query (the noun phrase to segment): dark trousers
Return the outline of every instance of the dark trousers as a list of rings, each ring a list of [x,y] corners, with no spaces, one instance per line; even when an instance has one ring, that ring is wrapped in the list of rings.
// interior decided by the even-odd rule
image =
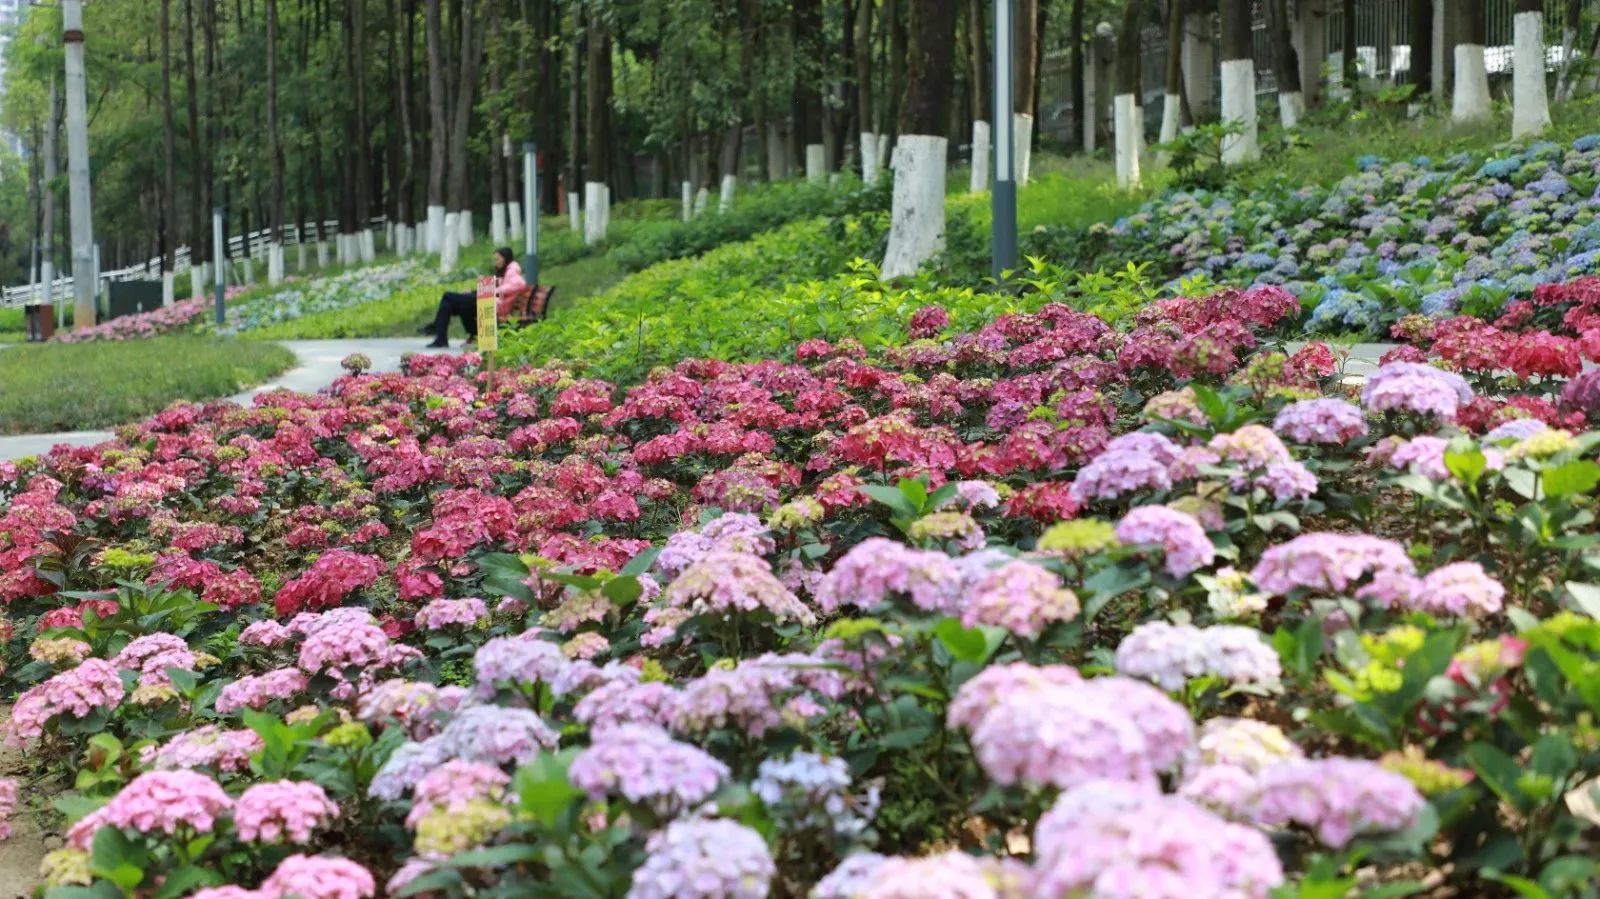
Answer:
[[[442,295],[436,314],[433,332],[437,339],[442,340],[448,336],[448,330],[451,318],[459,316],[468,337],[476,337],[476,292],[447,292]]]

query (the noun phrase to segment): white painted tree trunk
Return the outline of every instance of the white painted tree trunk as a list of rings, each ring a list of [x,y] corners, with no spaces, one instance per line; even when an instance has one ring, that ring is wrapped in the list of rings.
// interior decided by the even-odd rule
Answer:
[[[877,157],[878,161],[878,169],[881,171],[888,167],[889,157],[893,148],[886,133],[878,133],[878,139],[877,143],[878,147]]]
[[[823,180],[826,176],[827,171],[825,146],[821,144],[806,144],[805,149],[806,180],[815,182]]]
[[[1014,113],[1014,154],[1016,183],[1019,187],[1028,184],[1031,177],[1031,152],[1033,140],[1034,119],[1032,115],[1020,113]]]
[[[593,245],[603,241],[606,235],[606,225],[603,207],[604,201],[605,185],[600,182],[585,182],[584,211],[584,235],[586,244]]]
[[[1550,124],[1550,118],[1545,76],[1545,55],[1543,43],[1543,14],[1539,12],[1519,12],[1514,17],[1513,100],[1512,135],[1517,138],[1541,134]]]
[[[492,242],[497,246],[505,244],[508,238],[507,211],[505,203],[496,203],[491,205],[491,234]]]
[[[1142,159],[1146,152],[1144,107],[1136,98],[1133,109],[1134,128],[1133,133],[1136,160]]]
[[[426,252],[430,254],[438,253],[442,251],[447,210],[443,205],[436,206],[430,205],[427,210]]]
[[[283,247],[281,243],[275,242],[268,245],[268,283],[275,286],[282,283],[284,276],[284,258]]]
[[[893,162],[894,178],[890,234],[880,277],[887,279],[914,274],[921,265],[944,248],[945,210],[944,204],[947,140],[943,137],[919,135],[902,135],[896,145]]]
[[[163,302],[163,307],[170,307],[174,305],[175,301],[175,273],[171,271],[163,271],[162,276]]]
[[[391,221],[386,221],[385,226],[385,245],[390,253],[394,252],[396,244],[396,233],[397,227],[395,223]]]
[[[602,184],[602,202],[601,206],[602,226],[603,233],[609,233],[609,226],[612,202],[612,193],[609,184]]]
[[[1490,100],[1483,45],[1474,44],[1458,44],[1455,48],[1455,79],[1451,118],[1454,123],[1466,123],[1486,120],[1490,114]]]
[[[254,283],[253,258],[247,255],[242,258],[243,283],[249,285]]]
[[[302,242],[297,244],[296,248],[297,252],[297,274],[304,274],[307,267],[307,244]]]
[[[1163,100],[1163,111],[1162,122],[1159,137],[1159,142],[1164,144],[1174,140],[1178,135],[1181,122],[1181,97],[1177,94],[1165,94]]]
[[[706,211],[709,201],[709,189],[705,187],[701,187],[696,194],[694,204],[694,216],[698,217]]]
[[[461,249],[469,246],[476,240],[473,228],[473,215],[470,209],[464,209],[459,211],[457,220],[459,229],[458,245]]]
[[[1242,127],[1241,133],[1224,138],[1221,151],[1222,161],[1225,165],[1236,165],[1260,158],[1256,106],[1254,63],[1253,59],[1229,59],[1221,63],[1222,97],[1221,117],[1224,122],[1238,122]]]
[[[680,188],[681,200],[681,216],[683,221],[687,222],[691,220],[693,216],[693,207],[694,191],[693,186],[690,181],[685,180],[681,182]]]
[[[522,239],[525,230],[524,225],[523,209],[520,201],[512,200],[507,203],[508,230],[509,236],[513,241]]]
[[[191,266],[189,271],[190,281],[190,295],[194,298],[205,297],[207,281],[207,264],[202,262]],[[48,293],[54,273],[47,261],[42,273],[42,278]]]
[[[440,274],[448,274],[454,272],[459,260],[459,241],[460,229],[457,212],[447,212],[443,228],[439,253],[440,259]]]
[[[880,135],[872,132],[862,132],[860,136],[862,150],[861,155],[861,176],[864,183],[870,185],[876,183],[879,172],[879,149]]]
[[[732,208],[739,179],[733,174],[726,174],[722,177],[719,201],[719,213],[728,213]]]
[[[1279,92],[1278,101],[1281,125],[1286,129],[1295,129],[1304,115],[1305,109],[1304,95],[1300,92]]]
[[[316,253],[317,265],[319,269],[325,269],[328,265],[329,260],[328,255],[328,249],[326,241],[320,240],[316,242]]]
[[[365,228],[358,235],[360,256],[363,263],[373,263],[376,258],[376,244],[374,231],[370,228]]]
[[[1131,93],[1116,94],[1113,99],[1113,121],[1116,181],[1119,188],[1128,189],[1139,187],[1140,171],[1135,98]]]
[[[982,193],[989,189],[990,176],[989,172],[990,126],[988,122],[976,119],[973,123],[972,152],[972,161],[969,185],[969,191],[973,193]]]
[[[582,231],[580,194],[576,191],[567,193],[567,206],[570,225],[571,229],[575,232]]]

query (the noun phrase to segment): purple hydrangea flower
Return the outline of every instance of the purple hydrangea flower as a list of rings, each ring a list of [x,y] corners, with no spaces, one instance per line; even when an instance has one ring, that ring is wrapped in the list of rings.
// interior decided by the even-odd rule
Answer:
[[[569,773],[572,784],[585,791],[594,802],[618,794],[633,803],[647,806],[661,816],[668,817],[693,809],[711,796],[729,775],[727,766],[697,747],[676,741],[660,728],[634,724],[623,724],[597,733],[593,743],[573,759]]]
[[[627,899],[765,899],[776,868],[766,844],[756,831],[731,820],[676,820],[648,840],[646,861],[634,872]]]
[[[1164,506],[1140,506],[1130,511],[1116,526],[1116,537],[1126,545],[1152,545],[1161,547],[1165,555],[1165,569],[1175,578],[1184,578],[1195,571],[1212,564],[1215,558],[1215,548],[1205,531],[1193,516]]]

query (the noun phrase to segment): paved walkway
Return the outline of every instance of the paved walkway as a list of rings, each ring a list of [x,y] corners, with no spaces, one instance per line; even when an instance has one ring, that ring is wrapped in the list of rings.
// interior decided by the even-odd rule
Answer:
[[[295,366],[270,382],[227,398],[241,405],[250,405],[257,394],[280,387],[305,392],[315,392],[328,386],[344,373],[339,363],[347,354],[364,352],[373,360],[373,371],[397,371],[404,352],[424,351],[425,337],[411,338],[286,341],[280,342],[298,357]],[[76,431],[34,435],[0,436],[0,461],[47,453],[55,445],[90,446],[110,440],[115,436],[110,431]]]

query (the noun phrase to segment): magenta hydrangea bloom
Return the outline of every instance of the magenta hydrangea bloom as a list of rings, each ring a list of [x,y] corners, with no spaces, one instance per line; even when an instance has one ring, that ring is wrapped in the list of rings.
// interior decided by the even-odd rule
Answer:
[[[66,840],[71,847],[88,850],[99,827],[110,826],[151,834],[160,833],[171,836],[182,830],[204,833],[211,832],[218,817],[232,809],[233,802],[213,779],[203,774],[185,770],[147,772],[136,777],[125,786],[104,806],[81,819],[69,829]]]
[[[1318,532],[1303,535],[1265,550],[1251,573],[1251,578],[1260,589],[1272,595],[1285,595],[1297,589],[1331,593],[1348,593],[1366,577],[1383,573],[1413,574],[1414,567],[1403,546],[1390,540],[1365,534],[1350,535]]]
[[[969,602],[962,615],[963,624],[968,627],[980,624],[1004,628],[1021,637],[1036,637],[1050,624],[1073,620],[1080,610],[1078,599],[1054,574],[1039,566],[1015,559],[985,572],[972,587]]]
[[[661,816],[669,817],[691,810],[709,798],[729,775],[728,767],[698,747],[674,740],[661,728],[627,723],[596,734],[594,742],[573,760],[569,772],[572,784],[585,791],[594,802],[618,794],[630,802],[647,806]]]
[[[1333,398],[1320,398],[1295,402],[1281,409],[1273,421],[1273,429],[1281,436],[1297,443],[1327,445],[1340,445],[1366,434],[1368,430],[1364,412],[1357,406],[1344,400]]]
[[[1150,680],[1167,692],[1181,690],[1190,678],[1214,674],[1233,684],[1274,685],[1281,677],[1280,660],[1275,650],[1263,640],[1260,632],[1253,628],[1226,625],[1204,628],[1153,620],[1139,625],[1117,646],[1115,658],[1117,672],[1128,676]]]
[[[1002,665],[992,665],[984,669],[961,686],[947,709],[947,726],[953,729],[964,729],[970,732],[978,726],[986,715],[1015,696],[1052,687],[1079,684],[1083,679],[1076,668],[1065,665],[1035,666],[1025,662],[1014,662]]]
[[[1258,789],[1253,809],[1256,822],[1268,826],[1297,824],[1314,831],[1321,842],[1332,848],[1341,848],[1358,834],[1400,831],[1413,825],[1425,801],[1410,780],[1371,761],[1343,758],[1292,760],[1266,768],[1258,777]]]
[[[1033,896],[1090,896],[1106,899],[1189,899],[1203,895],[1264,899],[1285,880],[1281,864],[1270,842],[1260,831],[1227,821],[1181,797],[1166,796],[1145,785],[1100,782],[1087,785],[1064,793],[1036,825]]]
[[[489,617],[489,612],[483,600],[478,598],[466,598],[462,599],[434,599],[418,610],[414,619],[417,626],[426,630],[440,630],[451,627],[470,628]]]
[[[1215,548],[1205,531],[1193,516],[1164,506],[1140,506],[1130,511],[1118,524],[1115,531],[1118,540],[1127,545],[1158,545],[1165,553],[1165,569],[1171,576],[1181,579],[1211,564],[1215,558]]]
[[[373,876],[367,869],[349,859],[295,854],[284,859],[262,885],[260,891],[263,896],[302,899],[372,899],[377,891]]]
[[[873,537],[858,543],[839,560],[819,584],[815,597],[822,612],[830,614],[844,607],[871,610],[895,597],[907,597],[915,607],[924,611],[959,615],[962,599],[963,575],[950,558],[941,552],[916,549],[888,539]]]
[[[756,831],[736,822],[718,819],[676,820],[649,839],[647,860],[633,873],[628,899],[765,899],[777,870],[766,843]]]
[[[282,781],[253,785],[245,790],[236,801],[234,811],[235,828],[240,839],[248,842],[310,844],[313,830],[325,825],[339,814],[339,810],[320,786],[313,782]]]

